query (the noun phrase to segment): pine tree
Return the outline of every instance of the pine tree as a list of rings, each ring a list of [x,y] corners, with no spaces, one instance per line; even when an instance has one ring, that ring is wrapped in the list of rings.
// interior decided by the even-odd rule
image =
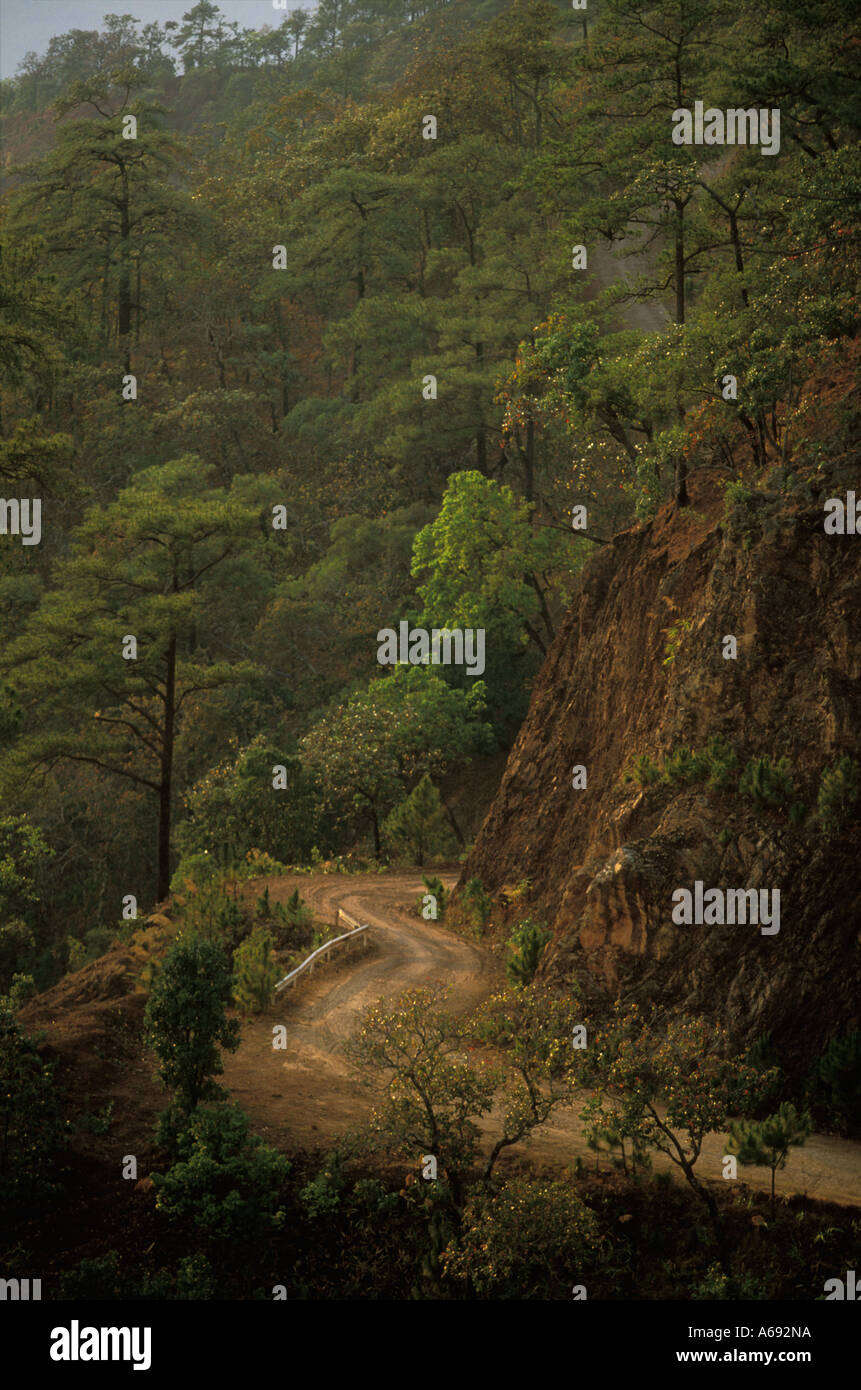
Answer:
[[[439,792],[426,773],[412,792],[388,817],[384,825],[384,835],[397,851],[410,854],[416,866],[423,866],[429,858],[440,858],[453,851],[455,842]]]
[[[9,767],[26,778],[66,760],[88,763],[154,792],[158,799],[158,901],[169,894],[174,768],[177,735],[193,694],[225,686],[255,674],[252,665],[214,659],[203,640],[207,618],[220,597],[211,580],[213,570],[248,544],[257,522],[257,509],[223,489],[209,488],[210,470],[193,455],[141,472],[111,505],[94,507],[72,537],[72,555],[58,564],[57,586],[46,593],[25,634],[6,649],[1,664],[10,690],[31,709],[28,733],[8,756]],[[127,638],[137,641],[137,657],[124,659]]]
[[[233,956],[235,976],[234,999],[239,1009],[245,1014],[263,1012],[271,1003],[274,989],[279,977],[279,970],[273,955],[274,942],[270,932],[264,927],[258,924],[237,949]]]
[[[771,1171],[771,1211],[774,1216],[776,1171],[784,1168],[790,1147],[803,1144],[812,1129],[811,1117],[807,1111],[799,1113],[793,1104],[784,1101],[777,1111],[761,1121],[739,1120],[731,1128],[727,1146],[728,1152],[736,1155],[742,1165],[769,1167]]]
[[[44,158],[21,169],[24,182],[15,199],[21,229],[44,238],[46,259],[66,293],[91,316],[93,335],[103,347],[114,341],[121,352],[125,372],[130,372],[132,332],[139,336],[146,265],[176,251],[178,235],[200,225],[200,217],[188,195],[177,187],[177,159],[173,141],[160,126],[164,109],[135,95],[148,80],[133,68],[74,84],[58,104],[55,142]],[[59,119],[82,109],[96,112],[95,116]],[[134,138],[129,137],[129,116],[137,122]]]

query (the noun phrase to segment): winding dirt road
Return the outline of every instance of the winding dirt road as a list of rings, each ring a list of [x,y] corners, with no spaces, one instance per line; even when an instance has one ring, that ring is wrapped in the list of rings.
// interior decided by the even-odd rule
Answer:
[[[505,983],[498,960],[486,949],[409,914],[408,908],[424,890],[418,873],[373,876],[314,875],[266,880],[272,901],[285,901],[296,885],[319,919],[333,920],[338,906],[371,927],[370,951],[316,971],[279,998],[268,1013],[243,1025],[243,1041],[236,1055],[225,1057],[225,1083],[261,1135],[282,1147],[311,1149],[323,1146],[366,1119],[375,1102],[372,1092],[358,1088],[339,1049],[369,1005],[412,987],[441,983],[451,986],[448,1007],[464,1013]],[[815,1133],[802,1148],[792,1149],[785,1170],[778,1174],[778,1193],[802,1193],[826,1201],[861,1207],[861,1144]],[[577,1155],[592,1163],[575,1110],[559,1113],[527,1143],[502,1156],[502,1169],[527,1159],[542,1170],[568,1167]],[[698,1170],[703,1177],[720,1179],[724,1135],[708,1136]],[[768,1190],[771,1175],[762,1168],[739,1169],[740,1180],[752,1188]],[[272,1025],[286,1025],[287,1051],[272,1050]],[[497,1133],[498,1118],[491,1114],[483,1127],[489,1139]],[[674,1168],[657,1153],[653,1160],[656,1168]],[[247,886],[248,897],[260,895],[260,882]],[[456,875],[439,875],[449,886]]]

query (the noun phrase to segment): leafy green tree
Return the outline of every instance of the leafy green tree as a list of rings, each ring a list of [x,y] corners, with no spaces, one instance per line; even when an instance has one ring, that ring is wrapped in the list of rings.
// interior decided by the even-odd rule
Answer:
[[[26,816],[6,815],[0,819],[0,995],[10,988],[15,975],[33,966],[39,926],[39,896],[37,882],[53,852],[46,842],[42,833]]]
[[[233,958],[236,983],[234,989],[234,1000],[244,1014],[263,1012],[272,1002],[274,988],[279,979],[280,971],[274,959],[274,941],[266,927],[257,925],[238,947]]]
[[[301,742],[301,760],[317,780],[323,804],[344,823],[354,814],[364,812],[371,818],[376,858],[382,854],[381,819],[397,800],[400,791],[409,790],[425,773],[438,777],[491,744],[490,728],[483,721],[484,686],[479,680],[466,692],[454,689],[434,673],[415,667],[397,667],[390,676],[376,680],[314,726]]]
[[[397,851],[409,853],[415,865],[421,867],[431,858],[444,857],[452,852],[456,843],[438,791],[426,773],[409,796],[390,813],[383,826],[383,836]]]
[[[583,1051],[582,1077],[596,1092],[623,1107],[625,1132],[637,1135],[637,1141],[662,1153],[676,1166],[709,1213],[724,1273],[730,1274],[728,1246],[717,1202],[711,1190],[702,1183],[695,1169],[707,1134],[726,1130],[731,1119],[752,1112],[772,1077],[729,1055],[727,1031],[702,1019],[679,1017],[662,1026],[644,1016],[636,1004],[626,1008],[617,1002],[612,1020],[596,1032],[589,1047]]]
[[[552,608],[558,611],[567,593],[564,582],[571,577],[571,544],[530,525],[530,505],[516,498],[509,487],[496,484],[475,471],[451,476],[438,518],[417,535],[414,546],[413,574],[429,574],[418,590],[423,603],[422,621],[426,627],[488,627],[507,645],[506,658],[530,641],[543,656],[556,631]],[[552,587],[543,576],[555,573],[556,583]]]
[[[559,1108],[572,1104],[576,1069],[572,1061],[571,1041],[573,1028],[584,1021],[575,990],[563,996],[518,984],[503,993],[492,996],[473,1014],[469,1025],[473,1036],[480,1042],[500,1048],[509,1071],[500,1096],[503,1109],[502,1131],[490,1150],[483,1174],[484,1181],[488,1182],[498,1159],[505,1149],[523,1142]]]
[[[731,1126],[727,1143],[727,1152],[736,1155],[741,1165],[762,1166],[771,1169],[771,1211],[773,1217],[775,1206],[775,1172],[784,1168],[791,1147],[802,1145],[812,1129],[812,1121],[808,1112],[799,1113],[791,1102],[783,1102],[776,1112],[761,1120],[737,1120]]]
[[[446,1174],[456,1203],[461,1200],[464,1178],[479,1150],[482,1135],[477,1120],[489,1111],[503,1074],[489,1066],[476,1071],[464,1062],[462,1054],[466,1030],[465,1023],[440,1007],[446,992],[436,988],[407,990],[392,1004],[376,1004],[368,1010],[357,1032],[345,1045],[346,1054],[357,1075],[383,1093],[383,1102],[369,1121],[368,1134],[371,1144],[417,1159],[427,1154],[436,1157],[440,1175]]]
[[[227,850],[235,862],[256,848],[285,863],[304,862],[321,834],[313,790],[298,758],[287,754],[262,732],[234,756],[213,767],[183,795],[187,816],[177,827],[176,842],[183,857],[209,856],[214,860]],[[283,766],[286,786],[273,787],[273,768]]]
[[[291,1166],[288,1160],[249,1131],[248,1119],[239,1107],[232,1105],[198,1108],[180,1139],[178,1157],[165,1174],[152,1173],[156,1194],[156,1207],[171,1223],[188,1232],[195,1231],[223,1270],[226,1255],[230,1254],[229,1269],[235,1269],[237,1254],[241,1260],[254,1259],[258,1269],[260,1254],[283,1227],[286,1216],[284,1193]]]
[[[190,1115],[201,1101],[219,1099],[224,1090],[211,1079],[224,1071],[220,1049],[235,1051],[239,1044],[239,1023],[227,1018],[226,1009],[233,997],[233,978],[225,952],[214,943],[192,939],[178,941],[168,954],[154,983],[146,1009],[145,1021],[149,1039],[160,1063],[158,1074],[164,1085],[176,1088],[176,1103],[185,1116]]]
[[[258,512],[235,493],[209,486],[209,470],[198,458],[188,457],[144,471],[110,505],[93,507],[72,538],[72,555],[58,563],[55,585],[44,596],[25,633],[8,647],[3,660],[10,690],[33,707],[32,728],[9,755],[10,770],[27,777],[64,759],[93,765],[155,793],[158,800],[158,866],[156,896],[161,901],[169,892],[176,739],[196,695],[253,677],[255,670],[249,663],[230,662],[215,656],[216,634],[207,630],[208,617],[219,597],[212,572],[253,539]],[[123,658],[129,636],[137,643],[137,657]]]
[[[67,1128],[61,1117],[53,1081],[54,1064],[45,1062],[39,1053],[36,1041],[23,1032],[7,1002],[0,999],[0,1209],[7,1219],[17,1218],[24,1210],[54,1194],[58,1190],[57,1173],[58,1156]]]

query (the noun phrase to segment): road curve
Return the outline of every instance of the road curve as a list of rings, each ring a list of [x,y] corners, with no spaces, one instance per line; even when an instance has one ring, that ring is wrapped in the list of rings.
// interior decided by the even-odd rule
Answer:
[[[412,987],[441,983],[451,987],[447,1007],[458,1013],[468,1011],[505,982],[501,966],[491,951],[410,914],[408,909],[425,889],[417,872],[379,875],[317,875],[267,879],[271,902],[284,901],[297,885],[318,919],[333,920],[338,906],[372,928],[370,952],[318,970],[282,995],[264,1016],[245,1023],[238,1053],[225,1058],[225,1084],[249,1115],[256,1130],[271,1142],[285,1148],[323,1148],[347,1129],[362,1124],[375,1104],[372,1091],[358,1088],[339,1049],[369,1005]],[[793,1149],[776,1183],[780,1194],[798,1193],[846,1205],[861,1206],[861,1143],[814,1133],[801,1148]],[[575,1110],[559,1112],[529,1142],[504,1155],[501,1169],[526,1159],[544,1170],[570,1166],[577,1155],[594,1164]],[[721,1179],[724,1135],[708,1135],[697,1170],[704,1178]],[[768,1190],[771,1176],[765,1169],[739,1168],[739,1181],[760,1190]],[[287,1050],[272,1049],[272,1027],[282,1023],[287,1029]],[[498,1117],[492,1114],[483,1126],[489,1139],[498,1133]],[[674,1168],[661,1154],[653,1155],[654,1168]],[[260,880],[246,888],[249,897],[258,897],[263,885]],[[439,874],[449,887],[456,875]]]

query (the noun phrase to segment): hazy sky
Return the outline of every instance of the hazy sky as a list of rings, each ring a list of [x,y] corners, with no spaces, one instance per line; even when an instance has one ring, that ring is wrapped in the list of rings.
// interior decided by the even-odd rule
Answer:
[[[162,23],[168,19],[178,20],[194,5],[195,0],[56,0],[55,0],[0,0],[0,77],[13,77],[19,63],[30,49],[43,54],[51,37],[75,29],[101,29],[104,14],[130,14],[142,24],[156,20]],[[286,12],[273,10],[272,0],[215,0],[227,20],[239,22],[242,27],[257,29],[266,24],[276,28]],[[288,11],[295,8],[314,9],[313,0],[288,0]]]

